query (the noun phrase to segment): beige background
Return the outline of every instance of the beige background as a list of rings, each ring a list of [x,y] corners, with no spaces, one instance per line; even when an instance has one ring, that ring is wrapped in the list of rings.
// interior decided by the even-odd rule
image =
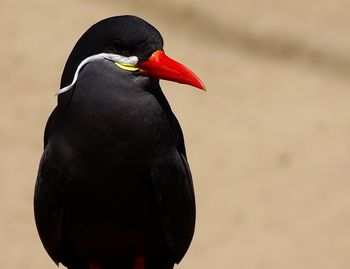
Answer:
[[[162,83],[169,100],[182,125],[185,135],[189,158],[195,181],[198,205],[198,219],[196,233],[191,248],[179,268],[211,269],[215,268],[264,269],[315,268],[350,269],[350,33],[350,2],[345,0],[274,1],[266,0],[184,1],[138,0],[118,1],[67,0],[53,1],[36,0],[28,1],[0,0],[0,202],[0,253],[1,269],[44,269],[55,268],[40,244],[33,220],[32,197],[37,168],[42,149],[43,127],[56,101],[54,96],[66,58],[78,38],[93,23],[105,17],[120,14],[136,14],[148,20],[162,32],[167,53],[196,71],[208,88],[207,94],[186,86],[167,82]]]

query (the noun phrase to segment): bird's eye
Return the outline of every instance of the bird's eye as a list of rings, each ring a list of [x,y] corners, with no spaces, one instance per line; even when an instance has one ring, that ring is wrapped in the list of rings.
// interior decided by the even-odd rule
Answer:
[[[118,50],[122,48],[122,45],[120,41],[118,40],[114,40],[113,43],[113,48],[116,50]]]
[[[130,47],[127,48],[122,42],[118,40],[114,40],[113,43],[113,49],[115,53],[121,55],[126,56],[130,56],[128,52],[130,51]]]

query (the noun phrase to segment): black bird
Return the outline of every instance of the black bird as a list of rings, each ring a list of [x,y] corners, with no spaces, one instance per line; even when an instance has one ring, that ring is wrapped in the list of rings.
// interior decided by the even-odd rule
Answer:
[[[182,131],[159,85],[159,78],[191,85],[204,90],[204,85],[190,70],[166,56],[163,49],[163,40],[158,30],[144,20],[134,16],[118,16],[102,20],[87,30],[77,42],[70,55],[63,71],[57,105],[48,120],[44,135],[44,150],[40,163],[34,194],[34,209],[37,228],[45,249],[56,264],[61,263],[71,269],[170,269],[183,258],[193,237],[195,222],[195,198],[191,175],[187,160]]]

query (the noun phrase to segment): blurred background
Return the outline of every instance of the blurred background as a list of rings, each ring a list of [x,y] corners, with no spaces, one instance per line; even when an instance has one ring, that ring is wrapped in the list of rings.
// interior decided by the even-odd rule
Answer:
[[[38,164],[42,151],[44,125],[56,102],[55,93],[58,88],[62,70],[69,53],[77,40],[86,29],[102,18],[123,14],[135,14],[152,23],[164,36],[166,53],[194,70],[205,83],[208,91],[204,93],[184,85],[162,82],[166,95],[182,125],[196,188],[198,211],[197,229],[191,248],[177,269],[237,268],[241,269],[338,268],[350,268],[350,33],[350,2],[345,0],[276,1],[271,0],[177,1],[150,0],[146,1],[79,0],[43,1],[0,0],[0,83],[0,246],[1,268],[12,269],[52,269],[57,268],[45,252],[37,235],[33,217],[32,198]]]

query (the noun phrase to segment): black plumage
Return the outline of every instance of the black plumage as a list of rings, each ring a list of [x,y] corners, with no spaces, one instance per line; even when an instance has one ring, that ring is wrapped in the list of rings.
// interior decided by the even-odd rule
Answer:
[[[34,202],[35,218],[40,237],[47,252],[56,263],[61,263],[71,269],[96,268],[107,269],[111,268],[120,269],[143,268],[134,264],[140,259],[144,259],[144,269],[170,269],[183,258],[193,237],[195,221],[195,201],[193,185],[190,171],[187,161],[182,131],[160,87],[158,78],[142,76],[140,71],[131,72],[117,67],[112,61],[98,60],[85,65],[79,74],[78,80],[72,89],[58,96],[58,104],[52,113],[47,123],[44,136],[44,152],[41,159],[35,190]],[[72,80],[76,69],[81,61],[92,55],[104,52],[117,53],[126,56],[137,56],[140,62],[147,61],[154,51],[163,50],[163,39],[155,28],[143,20],[133,16],[120,16],[106,19],[94,25],[80,38],[69,57],[62,76],[61,87],[67,86]]]

